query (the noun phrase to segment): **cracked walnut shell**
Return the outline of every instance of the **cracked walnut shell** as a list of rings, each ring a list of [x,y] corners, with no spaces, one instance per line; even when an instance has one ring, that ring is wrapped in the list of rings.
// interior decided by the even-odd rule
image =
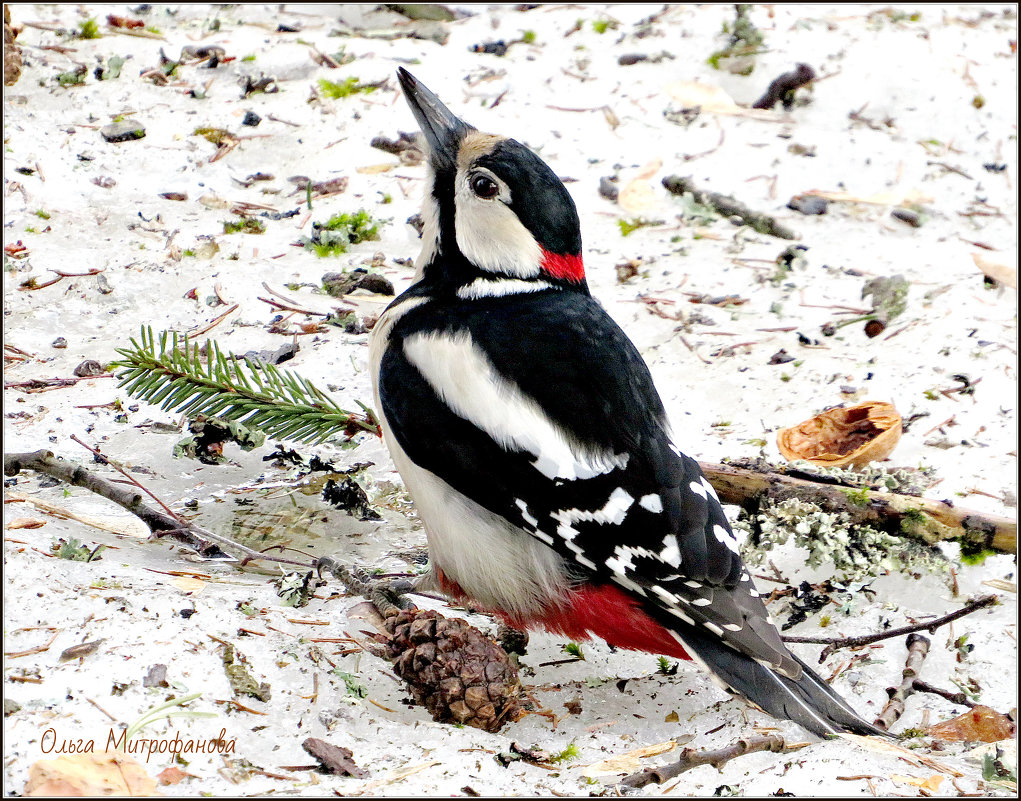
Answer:
[[[862,467],[870,462],[883,460],[893,451],[902,433],[902,418],[891,403],[867,401],[856,405],[830,409],[793,427],[781,429],[777,436],[777,445],[782,455],[789,460],[801,459],[823,467]]]

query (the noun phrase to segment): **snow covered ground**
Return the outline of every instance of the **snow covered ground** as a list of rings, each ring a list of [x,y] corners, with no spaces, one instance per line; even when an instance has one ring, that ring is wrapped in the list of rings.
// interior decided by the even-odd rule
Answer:
[[[237,303],[207,335],[233,353],[276,349],[296,336],[301,351],[287,364],[350,408],[370,400],[365,333],[300,328],[318,319],[295,313],[271,331],[277,310],[264,297],[325,313],[338,303],[317,291],[323,274],[367,265],[377,251],[398,292],[409,283],[419,239],[407,220],[418,208],[424,170],[370,146],[370,139],[415,129],[394,77],[403,64],[474,126],[513,136],[539,152],[565,181],[580,210],[590,287],[646,356],[685,450],[702,461],[760,455],[777,461],[776,432],[839,402],[889,400],[912,423],[890,458],[891,467],[931,467],[940,481],[927,494],[984,512],[1017,516],[1017,294],[1012,286],[986,286],[978,262],[1017,269],[1017,23],[1014,5],[915,6],[783,5],[753,7],[750,18],[766,38],[750,76],[714,70],[705,61],[726,44],[731,5],[460,6],[466,17],[429,25],[363,5],[154,5],[144,14],[124,5],[12,4],[26,68],[4,97],[4,341],[28,356],[5,349],[4,453],[47,449],[101,472],[72,434],[129,468],[158,496],[204,525],[258,547],[277,543],[399,572],[424,539],[381,442],[366,435],[352,448],[294,446],[343,466],[372,461],[362,480],[385,519],[363,522],[288,487],[295,470],[264,461],[272,445],[247,453],[228,445],[228,465],[210,466],[171,454],[182,433],[152,427],[179,417],[133,400],[106,376],[39,393],[6,386],[36,379],[67,378],[86,359],[107,365],[140,329],[199,331]],[[634,769],[673,758],[664,752],[600,775],[596,762],[673,740],[692,748],[721,748],[760,727],[799,741],[805,733],[729,699],[691,664],[663,676],[655,657],[584,644],[585,660],[563,665],[562,639],[533,634],[522,677],[559,721],[532,715],[497,734],[433,723],[382,661],[345,643],[315,641],[358,634],[367,624],[346,614],[357,602],[331,581],[301,610],[282,606],[267,573],[198,560],[182,547],[145,541],[145,527],[101,498],[24,473],[5,485],[4,697],[21,708],[5,718],[4,793],[21,793],[33,762],[54,757],[61,741],[106,741],[168,698],[201,693],[186,709],[213,714],[154,721],[138,738],[208,740],[224,731],[233,753],[189,755],[168,794],[588,795]],[[971,595],[996,591],[1004,602],[937,631],[922,676],[947,690],[976,679],[980,702],[1004,713],[1017,706],[1016,563],[1008,555],[957,568],[958,596],[943,573],[883,575],[822,630],[816,614],[789,633],[860,634],[952,611]],[[844,742],[825,742],[786,755],[756,754],[683,774],[673,794],[844,795],[998,792],[982,782],[982,757],[955,743],[926,763]],[[691,209],[661,187],[667,175],[690,176],[700,188],[731,195],[797,232],[804,262],[779,275],[774,260],[792,243],[720,220],[681,219]],[[879,712],[905,664],[904,640],[895,638],[840,673],[833,683],[867,719]],[[379,239],[325,260],[294,244],[331,215],[360,209],[385,220]],[[874,339],[857,323],[821,333],[870,305],[860,294],[868,279],[898,274],[910,283],[906,310]],[[799,63],[810,64],[820,78],[790,111],[749,111],[773,78]],[[217,638],[234,643],[273,696],[233,707]],[[348,748],[367,778],[341,778],[285,768],[313,763],[300,744],[311,735]],[[895,731],[935,722],[964,711],[934,695],[913,695]],[[142,76],[188,47],[221,46],[220,66],[182,65],[166,82]],[[264,221],[265,234],[223,233],[239,202],[297,215]],[[512,745],[578,754],[550,768],[496,759]],[[90,564],[48,557],[53,541],[70,538],[110,548]],[[724,91],[738,106],[686,115],[695,82]],[[789,547],[772,558],[791,583],[827,577]],[[791,197],[814,190],[832,197],[825,215],[807,216],[786,208]],[[99,130],[119,119],[144,125],[143,139],[109,144]],[[331,100],[317,82],[353,78],[378,90]],[[34,508],[26,496],[103,521],[115,534]],[[299,176],[318,182],[347,177],[347,191],[311,201]],[[143,19],[149,37],[108,29],[107,14]],[[199,128],[227,129],[239,142],[221,157]],[[174,763],[168,754],[136,755],[153,777]],[[278,92],[243,94],[243,78],[271,77]],[[854,653],[840,650],[819,667],[823,677],[838,672]],[[64,648],[100,639],[89,656],[60,662]],[[598,194],[599,178],[617,175],[618,204]],[[166,664],[169,686],[142,686],[155,664]],[[69,38],[88,19],[98,20],[101,39]],[[920,228],[890,216],[898,206],[920,213]],[[118,78],[96,79],[114,56],[124,59]],[[636,275],[619,282],[616,265],[640,259]],[[381,295],[359,295],[362,314],[381,308]],[[83,85],[58,85],[79,64],[86,67]],[[473,50],[498,39],[510,45],[503,56]],[[955,640],[966,634],[973,649],[959,660]],[[624,236],[618,221],[651,223]],[[820,646],[796,646],[811,664]],[[241,124],[249,110],[262,118],[257,128]],[[693,303],[731,295],[732,304]],[[320,66],[317,52],[344,64]]]

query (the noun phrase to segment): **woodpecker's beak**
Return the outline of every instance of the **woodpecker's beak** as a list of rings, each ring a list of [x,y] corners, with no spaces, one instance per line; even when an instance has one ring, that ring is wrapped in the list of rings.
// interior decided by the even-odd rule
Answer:
[[[437,96],[403,68],[398,68],[398,77],[406,99],[427,141],[434,168],[439,169],[453,169],[456,165],[456,158],[461,141],[467,133],[475,129],[456,116],[441,102]]]

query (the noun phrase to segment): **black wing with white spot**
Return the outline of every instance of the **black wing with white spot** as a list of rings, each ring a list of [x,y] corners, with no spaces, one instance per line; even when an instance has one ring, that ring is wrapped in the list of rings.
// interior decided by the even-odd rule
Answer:
[[[552,290],[446,305],[436,300],[407,313],[396,325],[381,364],[379,391],[388,424],[407,456],[485,508],[510,520],[555,549],[582,571],[616,583],[647,600],[648,612],[679,632],[689,627],[711,634],[755,660],[796,678],[802,669],[782,643],[737,554],[737,546],[716,495],[694,460],[682,454],[668,436],[662,404],[639,352],[595,300],[583,295]]]

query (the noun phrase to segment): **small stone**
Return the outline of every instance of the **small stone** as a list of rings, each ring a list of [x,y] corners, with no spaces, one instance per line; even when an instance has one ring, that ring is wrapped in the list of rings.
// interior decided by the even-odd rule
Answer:
[[[98,361],[92,360],[85,360],[74,369],[73,374],[77,377],[89,377],[103,374],[102,366]]]
[[[68,344],[66,339],[63,337],[58,337],[51,343],[51,347],[58,349],[66,349]]]
[[[145,128],[141,123],[131,120],[122,120],[110,124],[100,129],[100,133],[107,142],[113,143],[117,143],[141,139],[146,136]]]
[[[603,197],[611,201],[616,202],[619,196],[619,188],[616,177],[610,177],[602,176],[599,181],[599,194]]]
[[[825,198],[813,195],[795,195],[788,203],[788,208],[799,212],[805,215],[822,215],[827,213],[828,207],[828,202]]]
[[[648,55],[639,53],[627,54],[623,55],[618,58],[618,64],[624,66],[633,65],[649,59]]]
[[[896,208],[891,211],[891,216],[916,228],[920,227],[922,223],[918,213],[910,209],[904,208]]]
[[[249,110],[250,111],[246,111],[245,115],[242,121],[242,125],[254,127],[259,125],[262,118],[254,112]]]

